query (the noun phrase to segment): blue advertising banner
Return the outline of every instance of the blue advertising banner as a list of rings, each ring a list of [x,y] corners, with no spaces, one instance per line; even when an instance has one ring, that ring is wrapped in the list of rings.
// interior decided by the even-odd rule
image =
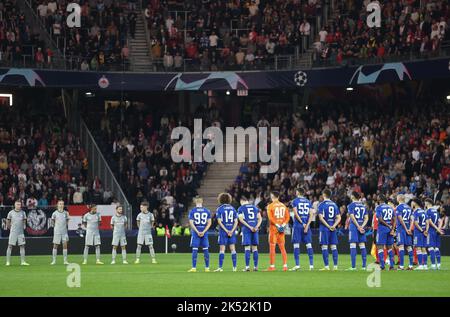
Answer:
[[[221,72],[189,73],[138,73],[62,71],[55,70],[11,68],[7,69],[0,69],[0,86],[38,87],[61,88],[73,88],[97,90],[151,91],[186,91],[209,90],[262,90],[297,89],[308,87],[354,86],[357,85],[387,83],[392,82],[429,79],[450,77],[450,58],[435,59],[410,62],[384,63],[386,64],[340,67],[289,71]]]

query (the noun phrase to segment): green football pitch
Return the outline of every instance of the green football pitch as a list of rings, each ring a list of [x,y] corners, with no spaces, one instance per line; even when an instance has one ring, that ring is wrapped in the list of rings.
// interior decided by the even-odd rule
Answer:
[[[372,274],[361,270],[355,271],[345,271],[350,265],[350,256],[340,255],[339,271],[318,271],[322,266],[322,258],[320,254],[315,255],[315,270],[303,269],[296,272],[280,272],[281,263],[277,262],[277,272],[264,272],[268,262],[268,254],[260,254],[260,272],[242,272],[244,258],[242,254],[238,255],[239,272],[232,272],[230,254],[226,253],[224,272],[218,273],[203,273],[203,255],[199,253],[197,273],[188,273],[191,263],[191,254],[157,254],[158,264],[150,264],[149,254],[143,254],[140,265],[133,264],[134,254],[128,254],[130,264],[122,265],[120,253],[116,265],[110,265],[110,255],[102,254],[103,265],[95,265],[95,256],[91,254],[87,265],[80,265],[80,287],[69,288],[66,281],[71,279],[70,273],[62,263],[62,258],[58,255],[58,265],[50,266],[50,256],[27,256],[28,267],[19,266],[19,257],[13,257],[9,268],[4,265],[5,257],[0,257],[0,296],[148,296],[215,297],[228,296],[232,297],[273,296],[444,296],[450,296],[450,257],[442,257],[442,269],[438,271],[384,271],[380,273],[380,287],[368,287],[367,280],[375,281]],[[218,254],[211,254],[211,269],[217,268]],[[69,255],[69,261],[81,264],[81,255]],[[308,258],[302,254],[301,263],[307,268]],[[289,265],[293,264],[292,255],[289,255]],[[281,261],[279,253],[276,261]],[[361,265],[359,256],[357,264]]]

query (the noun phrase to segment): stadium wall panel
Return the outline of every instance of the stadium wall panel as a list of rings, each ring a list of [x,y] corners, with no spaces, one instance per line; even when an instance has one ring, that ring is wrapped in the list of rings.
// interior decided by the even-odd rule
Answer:
[[[26,241],[26,251],[28,255],[51,255],[52,241],[52,237],[42,237],[38,238],[28,238]],[[190,245],[190,237],[173,237],[168,240],[168,252],[173,252],[171,247],[174,243],[176,246],[175,253],[186,253],[191,252]],[[82,254],[84,246],[84,239],[80,237],[71,237],[69,243],[69,254]],[[450,256],[450,236],[443,236],[441,239],[441,254]],[[338,253],[345,254],[349,253],[349,246],[347,237],[339,237]],[[165,237],[154,237],[155,252],[160,253],[165,252]],[[264,253],[269,253],[269,248],[267,235],[261,235],[259,250]],[[111,250],[111,237],[102,238],[101,253],[109,253]],[[127,251],[133,254],[136,248],[136,237],[128,237]],[[215,253],[219,250],[217,242],[217,236],[210,236],[210,251]],[[0,241],[0,249],[2,254],[6,253],[8,239],[2,238]],[[316,234],[313,238],[313,247],[315,253],[320,253],[320,248],[318,242],[318,237]],[[286,248],[289,253],[292,253],[292,245],[290,242],[290,237],[287,237]],[[237,247],[238,252],[243,252],[243,246],[238,242]],[[19,249],[14,247],[13,255],[18,255]],[[367,244],[369,248],[372,244],[372,240],[370,237]],[[94,254],[94,248],[91,247],[90,254]],[[304,246],[302,245],[301,253],[305,252]],[[148,251],[144,248],[144,252]]]
[[[385,83],[450,77],[449,58],[437,58],[426,60],[388,63],[373,65],[349,66],[309,69],[300,69],[284,71],[265,71],[237,72],[232,71],[193,73],[142,73],[120,72],[95,72],[31,69],[7,68],[0,69],[0,87],[36,87],[59,88],[71,88],[95,90],[154,91],[187,91],[222,90],[295,89],[306,87],[348,86]]]

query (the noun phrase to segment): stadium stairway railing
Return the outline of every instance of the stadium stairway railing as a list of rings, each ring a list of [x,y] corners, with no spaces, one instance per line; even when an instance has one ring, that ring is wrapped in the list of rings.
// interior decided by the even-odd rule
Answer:
[[[91,179],[93,179],[98,176],[102,183],[104,188],[108,188],[112,192],[114,197],[120,202],[126,212],[128,219],[128,227],[132,229],[132,206],[129,202],[120,185],[97,144],[94,138],[82,118],[80,117],[78,122],[79,126],[79,133],[82,146],[85,150],[88,158],[89,165],[88,172]]]

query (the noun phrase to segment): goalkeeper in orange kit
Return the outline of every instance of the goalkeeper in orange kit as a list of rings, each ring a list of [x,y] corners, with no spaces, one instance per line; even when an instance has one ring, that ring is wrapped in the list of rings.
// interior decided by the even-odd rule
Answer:
[[[287,254],[285,248],[285,235],[284,230],[290,219],[289,210],[284,204],[279,201],[279,192],[272,191],[270,196],[272,203],[268,205],[267,209],[270,227],[269,228],[270,261],[270,266],[267,271],[275,271],[275,260],[276,246],[277,244],[282,255],[283,261],[283,271],[288,271],[287,262]]]

